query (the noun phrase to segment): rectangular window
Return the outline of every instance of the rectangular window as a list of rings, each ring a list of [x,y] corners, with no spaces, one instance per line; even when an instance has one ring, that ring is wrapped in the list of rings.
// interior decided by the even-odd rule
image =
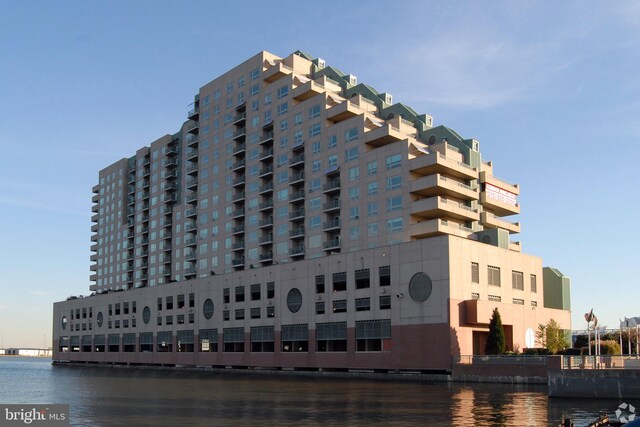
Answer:
[[[199,342],[200,340],[199,351],[202,352],[218,352],[218,329],[200,329],[199,332]]]
[[[315,277],[316,293],[320,294],[325,292],[325,276],[323,275],[317,275]]]
[[[358,158],[358,147],[351,147],[353,148],[346,149],[345,152],[345,161],[348,162],[352,160],[354,160]]]
[[[347,291],[347,277],[346,272],[340,272],[338,273],[333,273],[333,292]]]
[[[370,195],[374,195],[378,193],[378,183],[376,182],[372,182],[367,184],[367,194]]]
[[[192,308],[195,306],[195,295],[194,293],[190,293],[189,296],[189,307]],[[134,305],[134,309],[135,311],[135,307]]]
[[[397,232],[401,232],[403,229],[403,220],[402,216],[397,218],[393,218],[388,220],[387,223],[387,231],[390,233]]]
[[[345,300],[337,300],[333,301],[333,313],[339,313],[346,312],[347,310],[347,301]]]
[[[260,317],[260,307],[255,307],[250,309],[250,315],[251,319],[259,319]]]
[[[391,177],[387,177],[387,190],[391,190],[401,188],[402,184],[402,177],[399,175]]]
[[[316,313],[317,315],[324,314],[325,312],[325,302],[323,301],[319,301],[321,302],[316,302]]]
[[[120,307],[121,307],[120,303],[116,303],[115,306],[115,315],[120,315],[120,311],[121,311]],[[79,319],[79,314],[78,317]]]
[[[379,282],[380,286],[389,286],[391,285],[390,276],[390,266],[383,266],[379,267]]]
[[[173,308],[173,296],[167,296],[166,299],[166,303],[165,305],[167,310],[172,310]]]
[[[358,128],[351,128],[345,132],[345,141],[348,143],[357,139],[358,137]]]
[[[319,124],[313,124],[309,129],[309,135],[310,137],[314,137],[320,135],[321,133],[321,125]]]
[[[500,268],[498,267],[492,266],[488,266],[488,284],[490,285],[497,286],[501,286],[500,275]]]
[[[228,288],[224,288],[223,291],[223,303],[227,304],[228,303],[230,302],[230,289]]]
[[[177,305],[178,309],[181,309],[185,307],[185,295],[183,294],[179,294],[177,297]]]
[[[532,274],[530,276],[530,281],[531,291],[532,293],[536,293],[537,291],[537,282],[536,275]]]
[[[346,322],[332,322],[330,323],[322,323],[316,324],[316,351],[321,352],[345,352],[347,349],[347,341]]]
[[[382,310],[386,310],[391,309],[391,300],[390,295],[381,295],[379,298],[379,309]]]
[[[387,345],[390,344],[391,334],[391,322],[388,318],[384,320],[378,320],[356,321],[356,351],[382,351],[387,350]]]
[[[268,282],[267,285],[267,299],[273,299],[275,296],[275,283],[273,282]]]
[[[374,216],[378,214],[378,206],[377,202],[371,202],[367,203],[367,212],[368,216]]]
[[[244,309],[236,309],[235,312],[235,320],[243,320],[245,317]]]
[[[288,85],[287,85],[280,87],[277,91],[277,98],[280,99],[286,96],[287,96],[289,90]]]
[[[471,265],[471,281],[474,283],[479,283],[479,264],[474,262],[472,262]]]
[[[282,347],[283,352],[308,352],[308,324],[296,324],[294,325],[282,325],[281,335]]]
[[[244,352],[244,327],[238,327],[234,328],[223,328],[223,342],[224,346],[223,351],[226,352]]]
[[[245,300],[245,293],[244,286],[236,286],[235,291],[235,302],[244,302]]]
[[[387,199],[387,211],[391,211],[400,210],[402,209],[402,196],[395,196],[397,197],[392,197]]]
[[[251,327],[250,331],[251,347],[251,352],[274,352],[274,326],[257,326],[255,327]]]
[[[369,288],[370,286],[370,270],[368,269],[363,269],[359,270],[355,270],[355,277],[356,289],[360,289]]]
[[[254,284],[252,285],[251,286],[251,301],[260,300],[261,296],[261,285],[259,284]]]
[[[230,311],[228,310],[223,310],[223,320],[225,321],[229,321],[230,319]]]
[[[388,170],[402,166],[401,165],[401,154],[393,154],[395,155],[388,156],[386,159],[386,169]]]
[[[367,163],[367,174],[368,176],[372,176],[377,174],[377,161],[372,161]]]
[[[315,118],[320,116],[321,112],[321,109],[319,104],[318,104],[309,108],[309,119]]]
[[[288,111],[288,104],[289,103],[285,102],[278,105],[277,112],[278,115],[283,115],[287,113]]]
[[[274,318],[275,314],[275,310],[274,306],[268,306],[266,312],[268,318]]]
[[[368,298],[357,298],[355,301],[355,307],[356,311],[369,311],[370,309],[370,298],[366,297]]]
[[[328,148],[335,148],[337,145],[337,136],[333,135],[333,136],[328,137]]]
[[[515,289],[520,290],[524,290],[523,273],[518,271],[512,271],[512,288]]]

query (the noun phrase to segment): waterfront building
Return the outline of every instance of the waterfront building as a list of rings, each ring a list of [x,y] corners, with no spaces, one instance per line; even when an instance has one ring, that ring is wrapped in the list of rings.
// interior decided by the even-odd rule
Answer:
[[[493,164],[482,159],[479,142],[462,136],[399,102],[318,59],[298,51],[283,59],[264,51],[200,88],[179,132],[164,136],[101,171],[93,191],[91,296],[54,303],[54,361],[311,369],[357,369],[427,371],[450,371],[452,356],[483,353],[492,309],[499,307],[510,351],[534,346],[533,331],[553,318],[570,331],[569,282],[557,269],[543,269],[541,258],[523,253],[512,237],[520,232],[520,223],[507,219],[520,213],[519,186],[495,177]]]

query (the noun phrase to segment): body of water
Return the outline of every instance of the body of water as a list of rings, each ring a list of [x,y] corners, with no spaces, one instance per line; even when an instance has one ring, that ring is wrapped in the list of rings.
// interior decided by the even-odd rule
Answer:
[[[105,367],[85,367],[51,366],[51,359],[0,356],[0,403],[69,404],[71,424],[98,426],[123,425],[136,426],[259,425],[386,425],[481,426],[558,426],[563,417],[570,417],[577,426],[586,425],[597,418],[602,411],[612,415],[620,402],[613,400],[548,399],[545,386],[516,386],[497,384],[432,383],[425,382],[355,379],[339,379],[219,372],[185,372],[166,370],[120,369]]]

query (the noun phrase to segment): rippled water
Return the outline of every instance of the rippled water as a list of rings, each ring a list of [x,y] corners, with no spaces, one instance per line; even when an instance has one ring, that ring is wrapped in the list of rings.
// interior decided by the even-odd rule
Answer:
[[[104,367],[75,367],[51,366],[51,359],[0,357],[0,403],[61,403],[70,405],[71,424],[99,426],[120,425],[138,426],[225,425],[339,425],[530,426],[559,425],[564,415],[572,418],[576,426],[586,425],[603,411],[612,414],[619,402],[610,400],[547,399],[545,386],[516,386],[493,384],[436,383],[361,379],[337,379],[250,374],[119,369]]]

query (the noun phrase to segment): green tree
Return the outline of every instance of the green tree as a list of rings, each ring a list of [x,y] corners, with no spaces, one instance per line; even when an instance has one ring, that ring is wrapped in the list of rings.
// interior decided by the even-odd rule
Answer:
[[[551,354],[555,354],[569,347],[570,345],[563,330],[561,329],[559,324],[552,318],[546,325],[539,324],[538,330],[536,333],[536,338],[539,344],[548,349]]]
[[[506,342],[504,330],[502,323],[500,314],[497,308],[494,308],[492,316],[489,325],[489,333],[485,347],[485,354],[492,355],[501,354],[505,353],[506,347]]]

